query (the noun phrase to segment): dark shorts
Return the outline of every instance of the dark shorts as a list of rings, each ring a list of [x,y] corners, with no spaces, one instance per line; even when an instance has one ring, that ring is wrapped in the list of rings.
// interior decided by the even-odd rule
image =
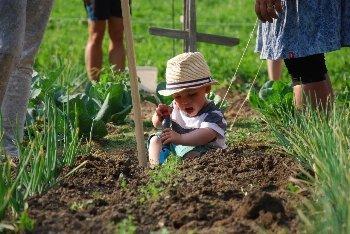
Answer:
[[[284,61],[289,73],[292,77],[293,85],[297,85],[318,82],[322,81],[326,79],[327,69],[324,54],[317,54],[304,57],[288,59],[284,59]]]
[[[122,18],[121,1],[119,0],[91,0],[84,4],[85,5],[89,19],[94,21],[97,20],[107,20],[111,17],[115,17]]]

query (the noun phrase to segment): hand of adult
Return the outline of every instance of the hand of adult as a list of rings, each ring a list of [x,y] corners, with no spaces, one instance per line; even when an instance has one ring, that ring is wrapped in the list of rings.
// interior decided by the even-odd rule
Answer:
[[[282,6],[281,0],[256,0],[255,7],[255,11],[259,19],[263,22],[269,21],[267,22],[273,22],[273,18],[274,19],[278,18],[277,13],[282,12],[283,9]]]

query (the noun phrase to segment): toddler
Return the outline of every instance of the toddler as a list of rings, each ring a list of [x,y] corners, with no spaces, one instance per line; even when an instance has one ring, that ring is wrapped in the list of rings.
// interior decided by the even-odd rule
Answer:
[[[209,68],[202,54],[198,52],[191,52],[178,55],[167,62],[166,75],[166,88],[158,93],[166,97],[171,95],[174,99],[170,107],[163,104],[158,105],[152,118],[152,122],[155,128],[160,128],[164,119],[169,118],[171,127],[166,128],[159,134],[151,136],[149,142],[149,158],[150,166],[153,167],[164,162],[167,157],[171,152],[181,157],[193,157],[201,155],[210,149],[221,148],[226,148],[225,139],[225,132],[227,124],[221,111],[215,105],[206,98],[206,94],[210,92],[212,84],[217,83],[212,78]]]

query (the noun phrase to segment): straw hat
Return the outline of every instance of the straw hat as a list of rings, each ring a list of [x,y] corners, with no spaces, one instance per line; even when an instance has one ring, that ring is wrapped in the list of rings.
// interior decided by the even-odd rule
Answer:
[[[212,79],[210,70],[203,56],[200,52],[189,52],[178,55],[171,59],[167,61],[166,76],[166,89],[157,91],[164,96],[169,96],[175,93],[177,93],[186,89],[191,89],[213,84],[218,82]]]

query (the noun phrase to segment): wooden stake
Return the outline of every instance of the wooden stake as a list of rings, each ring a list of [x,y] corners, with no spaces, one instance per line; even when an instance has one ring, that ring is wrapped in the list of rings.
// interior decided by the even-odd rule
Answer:
[[[132,99],[134,116],[135,128],[136,139],[137,145],[137,149],[139,165],[145,167],[146,165],[146,151],[144,137],[143,125],[141,117],[141,108],[140,99],[136,69],[136,64],[134,48],[133,41],[133,37],[131,23],[130,11],[129,0],[123,0],[121,1],[123,20],[124,30],[124,34],[126,41],[126,51],[128,63],[128,67],[130,75],[130,82]]]
[[[239,39],[235,38],[217,35],[202,33],[197,32],[196,21],[196,0],[183,0],[183,4],[184,8],[183,13],[184,18],[182,30],[170,29],[151,27],[149,28],[149,32],[151,35],[160,36],[171,38],[181,39],[184,40],[184,52],[193,52],[197,50],[196,42],[203,42],[215,44],[219,45],[232,46],[239,44]]]

